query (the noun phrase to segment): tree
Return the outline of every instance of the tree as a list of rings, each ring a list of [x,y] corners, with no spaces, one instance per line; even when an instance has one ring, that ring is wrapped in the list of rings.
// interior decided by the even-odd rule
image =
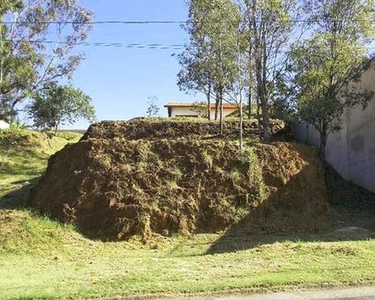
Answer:
[[[237,66],[236,55],[237,49],[236,44],[240,19],[239,13],[236,5],[229,0],[188,0],[187,3],[189,7],[189,20],[185,28],[190,37],[190,43],[180,60],[186,71],[180,74],[180,82],[189,89],[192,88],[205,92],[206,96],[211,96],[211,89],[216,97],[216,107],[220,109],[220,133],[223,134],[223,103],[224,93],[233,86],[233,80],[237,73]]]
[[[55,83],[49,83],[45,85],[44,89],[38,92],[33,98],[33,102],[27,108],[28,113],[34,122],[34,126],[40,129],[54,129],[55,133],[56,133],[60,125],[73,124],[81,118],[88,120],[91,122],[95,122],[95,111],[90,97],[80,90],[68,85],[66,86],[60,86]]]
[[[243,28],[242,27],[243,34],[247,37],[248,47],[247,63],[248,71],[248,96],[249,116],[251,113],[251,106],[254,93],[257,106],[257,115],[259,122],[259,131],[262,139],[268,141],[270,137],[269,129],[270,107],[277,91],[275,83],[280,81],[286,71],[288,57],[286,53],[292,38],[296,38],[299,36],[294,34],[295,23],[291,19],[297,15],[297,5],[295,0],[237,0],[236,2],[241,12]]]
[[[157,96],[152,96],[148,97],[148,99],[150,101],[147,102],[149,106],[147,110],[147,117],[158,117],[160,109],[157,105],[156,103],[158,99]]]
[[[373,96],[372,92],[357,87],[355,82],[359,82],[362,74],[371,64],[365,46],[374,36],[375,32],[373,22],[375,18],[374,6],[375,2],[371,0],[315,0],[306,2],[306,9],[311,12],[310,19],[312,36],[293,48],[291,68],[295,75],[294,80],[298,87],[294,92],[300,118],[314,125],[320,136],[320,153],[323,160],[325,160],[325,151],[327,140],[329,134],[340,129],[341,121],[341,116],[345,110],[361,105],[365,108],[367,104]]]
[[[66,77],[70,78],[84,57],[85,55],[73,52],[75,46],[86,39],[91,28],[92,13],[78,5],[78,0],[56,0],[52,1],[42,0],[7,0],[1,1],[0,10],[0,116],[9,119],[16,115],[16,105],[40,90],[46,83]]]
[[[183,69],[178,74],[178,87],[183,91],[196,93],[198,91],[205,94],[207,101],[207,107],[206,114],[208,119],[211,120],[211,98],[213,94],[213,87],[214,83],[211,75],[210,52],[202,49],[203,45],[198,45],[192,37],[191,44],[186,46],[186,50],[181,54],[178,57],[179,62]]]

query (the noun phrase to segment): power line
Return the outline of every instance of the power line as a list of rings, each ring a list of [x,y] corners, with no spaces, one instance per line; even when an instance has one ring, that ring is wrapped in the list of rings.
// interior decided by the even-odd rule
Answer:
[[[172,44],[150,43],[146,44],[142,43],[135,43],[113,42],[73,42],[71,46],[87,46],[102,47],[125,48],[141,49],[145,49],[176,50],[181,50],[185,48],[185,45],[181,44]],[[67,45],[71,43],[67,42],[49,40],[3,40],[9,42],[17,42],[38,43],[42,44],[61,45]],[[375,47],[366,46],[366,50],[375,50]]]
[[[72,24],[102,25],[145,25],[149,24],[158,25],[163,25],[176,24],[178,25],[187,24],[191,21],[185,20],[137,20],[133,21],[119,20],[105,20],[101,21],[80,22],[68,21],[11,21],[1,21],[0,24],[53,24],[57,25]],[[266,21],[262,20],[255,20],[255,22],[260,23],[260,22],[267,23],[317,23],[323,21],[323,19],[314,19],[310,20],[304,19],[293,19],[291,20],[270,20]],[[330,20],[324,20],[330,22],[375,22],[375,19],[355,19],[351,20],[337,19]],[[220,23],[225,24],[225,21],[211,22],[201,21],[203,22],[195,22],[198,23]],[[239,23],[248,23],[248,21],[242,21]]]
[[[109,42],[73,42],[72,45],[77,46],[83,46],[106,47],[120,48],[149,49],[173,50],[180,50],[184,48],[184,45],[180,44],[169,44],[151,43],[147,44],[137,43],[110,42]],[[67,45],[71,43],[66,42],[47,40],[4,40],[7,42],[21,42],[45,44],[58,45]]]
[[[102,25],[109,24],[107,25],[115,24],[133,25],[156,24],[184,24],[188,23],[188,21],[184,21],[162,20],[149,20],[139,21],[111,20],[105,20],[103,21],[93,21],[85,22],[63,21],[40,21],[42,22],[34,21],[4,21],[0,22],[0,24],[53,24],[57,25],[64,24],[79,24],[98,25]]]
[[[79,45],[84,46],[88,46],[108,48],[128,49],[141,50],[173,50],[180,51],[184,50],[185,46],[181,45],[151,44],[131,44],[115,42],[82,42],[78,43],[73,43],[72,46]],[[28,42],[33,43],[62,44],[66,44],[62,42],[47,41],[43,42],[44,41],[25,41]],[[366,50],[375,50],[375,47],[365,47]],[[286,51],[279,51],[279,53],[284,53],[286,54],[290,52]]]

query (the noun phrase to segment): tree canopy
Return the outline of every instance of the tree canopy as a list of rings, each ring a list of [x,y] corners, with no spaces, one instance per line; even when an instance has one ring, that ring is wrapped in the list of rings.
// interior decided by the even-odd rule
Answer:
[[[330,133],[340,129],[341,116],[345,110],[361,104],[364,109],[373,96],[372,92],[358,87],[356,83],[360,81],[362,73],[371,66],[368,50],[364,46],[375,37],[375,28],[371,20],[375,20],[374,1],[352,0],[342,0],[338,1],[326,0],[315,0],[306,2],[306,9],[312,12],[310,15],[312,36],[304,40],[292,49],[292,60],[291,69],[294,73],[295,88],[295,98],[300,118],[314,125],[320,134],[321,154],[324,157],[327,138]]]
[[[95,111],[91,102],[91,98],[80,90],[68,85],[66,86],[60,86],[55,83],[47,83],[44,88],[35,95],[32,103],[27,108],[29,115],[34,122],[34,126],[40,129],[53,129],[57,131],[60,125],[73,124],[81,118],[89,120],[91,122],[95,122]]]
[[[23,0],[7,0],[1,1],[0,9],[0,116],[9,119],[16,114],[16,105],[40,90],[46,83],[64,78],[70,78],[84,57],[83,53],[78,53],[74,51],[76,45],[86,39],[91,28],[92,13],[79,5],[77,0],[56,0],[52,1],[40,0],[27,1]]]
[[[364,108],[372,97],[372,92],[361,89],[355,84],[360,80],[362,73],[371,65],[370,54],[366,47],[375,39],[375,0],[241,0],[192,0],[187,2],[189,9],[189,20],[185,28],[191,38],[179,59],[182,69],[178,75],[180,89],[188,92],[199,91],[206,95],[209,107],[211,99],[215,95],[217,107],[224,100],[238,103],[238,99],[243,100],[243,92],[248,94],[248,109],[250,118],[252,104],[255,103],[261,140],[269,141],[269,118],[273,115],[290,120],[292,116],[313,124],[320,134],[322,147],[326,145],[327,135],[338,129],[341,122],[340,117],[345,110],[361,104]]]

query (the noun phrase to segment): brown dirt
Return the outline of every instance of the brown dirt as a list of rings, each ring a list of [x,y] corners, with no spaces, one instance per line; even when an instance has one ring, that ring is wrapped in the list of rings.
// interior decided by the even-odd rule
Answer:
[[[248,144],[246,149],[254,149],[240,156],[236,144],[231,140],[182,138],[174,139],[168,137],[199,135],[199,126],[185,122],[178,126],[169,122],[144,122],[137,120],[128,123],[106,122],[92,127],[78,144],[69,145],[50,159],[47,171],[36,188],[32,191],[28,205],[44,214],[65,222],[72,222],[87,236],[104,240],[123,240],[136,236],[147,238],[155,234],[169,235],[174,233],[189,234],[204,232],[215,232],[223,230],[253,214],[266,218],[271,215],[280,216],[285,222],[276,224],[281,227],[285,224],[295,226],[292,216],[298,216],[299,226],[309,228],[311,220],[328,211],[325,194],[324,173],[317,153],[310,147],[293,143],[279,142],[266,145],[257,143]],[[207,134],[212,133],[205,124],[202,129]],[[138,131],[133,122],[138,123]]]
[[[220,130],[218,122],[210,122],[203,120],[185,119],[187,120],[175,119],[168,119],[156,118],[152,119],[146,118],[136,118],[127,122],[123,121],[105,121],[91,126],[82,139],[85,140],[90,138],[103,139],[122,139],[133,140],[146,139],[150,140],[159,139],[173,139],[177,138],[192,139],[206,139],[218,137]],[[290,138],[290,134],[288,126],[283,122],[279,120],[270,120],[270,130],[275,140]],[[256,140],[258,133],[258,120],[245,120],[243,125],[244,131],[244,136]],[[224,125],[225,135],[226,138],[237,138],[238,132],[238,121],[225,121]]]

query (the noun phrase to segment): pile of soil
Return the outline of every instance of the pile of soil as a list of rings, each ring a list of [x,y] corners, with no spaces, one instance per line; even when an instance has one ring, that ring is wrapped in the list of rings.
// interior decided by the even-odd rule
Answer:
[[[183,138],[197,132],[208,131],[209,125],[204,124],[203,129],[186,121],[177,126],[170,126],[170,122],[153,122],[138,120],[125,123],[107,122],[93,126],[79,143],[67,146],[50,159],[47,171],[31,194],[28,205],[44,214],[65,222],[74,223],[81,232],[90,237],[105,240],[125,240],[137,235],[145,239],[155,234],[170,235],[174,233],[189,234],[220,231],[258,211],[268,215],[273,212],[280,214],[291,224],[293,215],[302,220],[300,225],[308,228],[316,218],[328,210],[325,194],[324,174],[317,152],[310,147],[293,143],[279,142],[265,145],[257,143],[249,144],[244,154],[239,155],[236,143],[229,140]],[[180,134],[182,138],[164,138]]]
[[[151,139],[174,139],[178,138],[193,139],[207,139],[217,137],[220,132],[219,122],[210,122],[206,120],[195,120],[189,119],[183,120],[179,119],[145,118],[136,118],[127,122],[123,121],[105,121],[91,126],[82,139],[94,138],[99,139],[124,139],[128,140]],[[270,131],[275,140],[280,140],[281,136],[291,136],[289,128],[282,120],[270,120]],[[244,134],[245,137],[250,137],[256,140],[258,136],[258,120],[245,120],[243,124]],[[238,121],[232,120],[224,121],[224,138],[237,138],[239,130]]]

